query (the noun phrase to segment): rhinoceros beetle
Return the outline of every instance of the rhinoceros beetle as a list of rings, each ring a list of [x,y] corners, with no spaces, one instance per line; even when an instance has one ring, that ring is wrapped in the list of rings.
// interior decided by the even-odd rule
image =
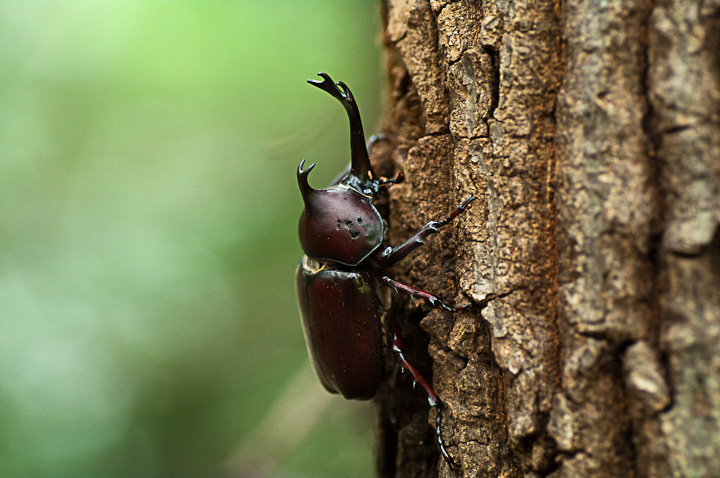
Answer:
[[[307,81],[336,98],[346,109],[350,124],[351,162],[349,169],[329,188],[317,190],[308,185],[308,176],[314,164],[303,170],[304,159],[297,169],[298,184],[305,206],[299,222],[299,238],[305,254],[296,272],[296,283],[303,328],[310,357],[321,383],[330,393],[341,393],[345,398],[364,400],[372,398],[387,375],[386,350],[390,349],[402,368],[410,373],[414,382],[420,384],[425,391],[430,406],[436,410],[436,440],[443,457],[453,467],[453,462],[446,449],[441,433],[442,402],[424,378],[404,357],[401,329],[388,315],[387,286],[395,291],[426,300],[434,307],[455,311],[437,296],[397,281],[391,277],[391,267],[421,245],[424,239],[459,215],[475,197],[470,195],[445,219],[428,222],[403,244],[393,248],[387,245],[385,223],[372,201],[391,185],[404,179],[402,172],[394,179],[382,179],[374,171],[370,162],[359,111],[350,89],[342,82],[335,83],[326,73],[318,73],[322,80]]]

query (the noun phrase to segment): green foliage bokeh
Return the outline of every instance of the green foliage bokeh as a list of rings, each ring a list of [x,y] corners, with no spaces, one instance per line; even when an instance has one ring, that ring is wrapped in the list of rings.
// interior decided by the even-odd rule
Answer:
[[[349,84],[359,101],[367,132],[371,133],[380,108],[376,1],[5,1],[0,1],[0,403],[0,477],[181,477],[234,476],[373,476],[369,406],[347,406],[343,400],[317,395],[318,382],[307,373],[307,359],[295,302],[294,269],[301,253],[295,234],[301,205],[294,173],[301,158],[318,163],[310,182],[323,187],[349,160],[347,121],[338,102],[304,82],[322,70]],[[263,433],[276,410],[292,412],[316,416],[303,433],[290,423],[274,423],[282,438],[271,450]]]

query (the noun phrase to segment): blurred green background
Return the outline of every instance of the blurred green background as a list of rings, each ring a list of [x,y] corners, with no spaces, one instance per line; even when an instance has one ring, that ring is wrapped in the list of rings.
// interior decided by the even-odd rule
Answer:
[[[324,187],[349,161],[348,123],[342,107],[326,93],[304,84],[320,70],[348,83],[359,101],[368,135],[374,130],[380,108],[381,73],[377,35],[379,30],[378,1],[4,1],[0,1],[0,406],[0,476],[17,477],[355,477],[374,476],[370,405],[347,402],[324,392],[309,367],[295,302],[294,269],[301,253],[296,236],[297,218],[302,208],[294,171],[302,158],[318,163],[310,183]]]

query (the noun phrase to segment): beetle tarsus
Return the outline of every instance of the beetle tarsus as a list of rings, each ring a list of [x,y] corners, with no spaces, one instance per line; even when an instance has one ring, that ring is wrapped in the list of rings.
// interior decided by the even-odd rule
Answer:
[[[440,228],[450,223],[453,219],[466,210],[467,206],[477,197],[470,195],[445,218],[439,221],[430,221],[419,229],[417,232],[402,244],[392,249],[389,248],[384,250],[378,259],[383,267],[391,267],[396,263],[404,258],[414,250],[422,245],[425,238],[433,234],[438,233]]]
[[[453,219],[466,210],[467,206],[477,197],[471,194],[458,206],[456,208],[449,216],[444,219],[440,221],[435,222],[435,227],[441,227],[450,223]]]
[[[391,325],[392,331],[392,351],[400,365],[401,369],[406,370],[411,374],[414,388],[416,383],[420,385],[425,391],[429,405],[436,410],[436,424],[435,429],[436,441],[444,460],[447,462],[451,469],[455,469],[456,465],[447,451],[441,431],[441,427],[442,417],[441,413],[443,408],[442,402],[437,394],[417,370],[406,359],[403,352],[404,344],[401,331],[397,323],[393,322]]]
[[[400,171],[396,177],[397,178],[383,179],[379,181],[379,186],[384,186],[388,188],[394,184],[398,184],[403,182],[405,178],[404,174]]]
[[[445,443],[442,437],[441,429],[442,415],[441,413],[443,408],[442,402],[438,401],[438,403],[433,407],[436,411],[436,425],[435,429],[436,439],[437,444],[443,458],[452,470],[457,469],[457,465],[449,454],[445,446]]]
[[[449,312],[457,312],[457,309],[448,305],[441,300],[440,299],[436,299],[436,301],[431,304],[436,307],[438,306],[444,310],[448,311]]]

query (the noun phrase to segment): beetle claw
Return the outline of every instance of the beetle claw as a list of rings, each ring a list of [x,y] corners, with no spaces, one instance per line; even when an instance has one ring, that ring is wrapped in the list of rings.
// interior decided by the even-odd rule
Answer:
[[[442,414],[441,416],[442,407],[440,403],[436,403],[433,407],[436,411],[436,441],[440,450],[441,454],[446,462],[452,470],[456,470],[458,466],[449,454],[445,446],[445,443],[442,437],[441,430]]]

